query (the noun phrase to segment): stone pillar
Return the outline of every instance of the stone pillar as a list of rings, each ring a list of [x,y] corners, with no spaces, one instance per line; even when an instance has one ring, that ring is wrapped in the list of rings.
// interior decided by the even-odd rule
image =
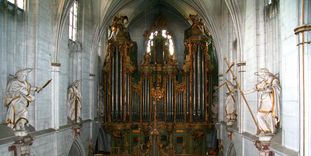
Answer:
[[[59,86],[59,80],[60,68],[61,64],[59,63],[52,63],[51,66],[51,70],[52,82],[51,80],[52,86],[52,109],[51,128],[58,129],[59,129],[59,91],[60,93]]]
[[[95,109],[95,96],[93,95],[96,95],[95,90],[95,74],[89,74],[89,119],[94,120],[95,113],[94,115]],[[97,109],[99,109],[98,107]]]
[[[300,129],[300,155],[310,155],[311,151],[310,149],[311,145],[309,144],[310,140],[310,134],[308,133],[310,130],[310,120],[311,114],[310,116],[311,107],[307,104],[310,103],[310,98],[306,95],[310,95],[310,88],[307,86],[310,86],[310,80],[311,70],[310,66],[311,56],[310,57],[311,47],[310,45],[311,41],[311,21],[309,16],[309,12],[311,3],[305,0],[300,0],[298,9],[299,13],[299,26],[294,29],[295,34],[297,35],[298,41],[297,45],[298,49],[299,63],[299,99]]]

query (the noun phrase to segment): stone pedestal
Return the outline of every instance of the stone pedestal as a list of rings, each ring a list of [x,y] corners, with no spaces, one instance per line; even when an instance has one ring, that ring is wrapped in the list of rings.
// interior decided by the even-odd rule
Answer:
[[[275,155],[273,151],[271,151],[269,147],[270,145],[270,141],[272,137],[268,138],[270,137],[263,137],[259,138],[259,139],[255,141],[255,145],[256,147],[259,151],[259,155],[262,156],[273,156]],[[269,141],[259,141],[262,140],[267,140],[270,139]]]
[[[80,129],[82,125],[80,124],[75,124],[72,126],[73,134],[74,138],[78,137],[80,134]]]
[[[15,136],[22,137],[24,137],[28,135],[28,132],[25,130],[18,130],[14,131]]]
[[[227,125],[228,126],[232,126],[233,125],[235,121],[230,120],[226,123]]]
[[[33,137],[29,135],[25,135],[27,136],[19,137],[18,138],[13,144],[13,145],[10,146],[8,150],[12,152],[14,156],[30,156],[31,151],[30,151],[32,143],[33,143]],[[24,135],[24,133],[22,132],[19,134]]]

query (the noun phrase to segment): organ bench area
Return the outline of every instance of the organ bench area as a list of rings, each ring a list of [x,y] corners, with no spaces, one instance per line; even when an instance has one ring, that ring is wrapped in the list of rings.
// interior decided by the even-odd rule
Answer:
[[[109,142],[109,151],[105,152],[114,155],[133,155],[137,156],[142,155],[150,156],[171,155],[205,155],[208,151],[211,153],[215,151],[217,147],[214,121],[211,116],[212,112],[212,100],[213,86],[217,85],[217,81],[214,77],[218,75],[217,70],[213,64],[216,64],[211,57],[214,49],[212,39],[203,29],[203,25],[199,17],[195,16],[191,17],[193,23],[189,29],[185,30],[185,36],[184,43],[185,48],[184,57],[184,64],[179,66],[174,49],[172,34],[166,30],[164,22],[155,21],[155,24],[144,34],[146,46],[142,62],[138,65],[136,60],[137,56],[137,46],[136,42],[132,41],[128,32],[123,23],[123,19],[128,17],[123,16],[119,17],[115,17],[111,26],[111,36],[109,40],[103,70],[103,101],[104,105],[103,126],[104,131],[111,136],[111,142]]]

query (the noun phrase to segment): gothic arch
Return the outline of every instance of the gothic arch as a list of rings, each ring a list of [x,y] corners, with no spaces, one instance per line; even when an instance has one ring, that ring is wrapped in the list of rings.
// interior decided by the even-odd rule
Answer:
[[[182,15],[185,17],[189,17],[189,13],[194,14],[199,14],[202,18],[206,24],[212,36],[215,43],[215,47],[217,51],[217,58],[222,58],[221,54],[220,41],[218,29],[216,24],[214,21],[213,17],[207,12],[206,13],[207,8],[201,7],[205,5],[200,1],[187,1],[181,0],[183,1],[177,1],[181,3],[179,4],[174,4],[176,3],[166,1],[162,2],[164,4],[175,9],[176,10]],[[114,2],[114,1],[108,4],[107,3],[108,7],[106,13],[104,13],[99,24],[97,26],[92,40],[92,44],[91,49],[92,53],[96,53],[99,46],[100,42],[105,40],[103,37],[105,33],[106,29],[110,23],[114,15],[115,15],[119,12],[125,7],[129,5],[135,1],[123,1],[118,1]],[[135,18],[134,16],[141,14],[137,11],[132,14],[127,16]],[[106,47],[103,45],[101,45],[101,47]],[[141,4],[135,4],[139,6]],[[151,5],[153,4],[149,4],[147,5]]]
[[[62,33],[64,29],[64,26],[66,22],[68,15],[68,13],[72,4],[73,4],[74,0],[65,0],[61,1],[57,9],[58,15],[57,13],[56,20],[56,24],[57,22],[56,29],[55,46],[55,50],[54,54],[52,58],[52,63],[59,63],[58,57],[60,49],[60,42],[62,37]]]
[[[102,128],[100,128],[99,131],[98,136],[96,140],[95,153],[103,154],[104,153],[108,153],[112,152],[110,150],[111,143],[109,134]]]
[[[233,143],[230,143],[229,147],[226,153],[226,156],[236,156],[236,151]]]
[[[243,15],[241,15],[241,13],[244,8],[243,7],[245,6],[239,6],[237,1],[235,0],[225,0],[225,2],[226,4],[232,19],[235,30],[236,36],[237,36],[237,40],[240,52],[243,52],[243,45],[244,39],[243,40],[244,33],[243,35],[244,28],[243,23],[242,23],[244,19],[243,20]]]
[[[86,156],[86,152],[81,141],[80,137],[77,137],[73,142],[70,149],[68,156]]]

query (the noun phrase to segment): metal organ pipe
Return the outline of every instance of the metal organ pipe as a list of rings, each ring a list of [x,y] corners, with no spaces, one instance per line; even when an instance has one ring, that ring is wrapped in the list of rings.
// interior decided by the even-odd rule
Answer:
[[[185,112],[189,111],[187,109],[187,101],[186,97],[187,99],[186,93],[187,95],[187,89],[185,88],[183,94],[183,105],[184,111],[183,109],[184,118],[184,122],[187,122],[187,113]],[[188,85],[184,86],[185,87],[188,87],[186,86]]]
[[[117,120],[123,119],[122,118],[122,112],[121,114],[122,110],[122,88],[123,90],[122,85],[122,67],[121,69],[122,60],[120,60],[120,55],[123,51],[122,49],[120,50],[119,48],[119,53],[117,55],[117,71],[116,69],[117,77],[117,94],[116,96],[118,108],[117,113],[118,113],[117,116]]]
[[[168,121],[171,121],[171,104],[172,106],[171,101],[171,86],[170,88],[171,84],[171,79],[169,75],[168,82]]]
[[[175,80],[172,80],[172,91],[173,97],[172,95],[173,107],[173,112],[172,110],[173,114],[173,121],[176,122],[176,111],[177,113],[176,104],[176,99],[175,84]]]
[[[197,65],[196,63],[197,69],[197,81],[198,79],[196,87],[197,91],[197,112],[198,110],[197,116],[199,120],[201,116],[201,94],[200,90],[201,80],[201,71],[200,60],[201,62],[200,58],[201,60],[200,54],[201,52],[201,48],[198,44],[197,53]]]
[[[144,114],[143,107],[144,103],[143,96],[144,92],[143,94],[143,89],[140,90],[140,96],[141,94],[140,99],[141,104],[139,110],[140,108],[140,122],[144,121],[143,120],[143,112]],[[144,83],[143,82],[143,79],[141,85],[142,83],[142,88]]]
[[[119,79],[118,84],[118,95],[117,97],[119,101],[119,107],[118,120],[122,121],[123,117],[124,108],[123,101],[123,88],[124,90],[123,85],[124,85],[123,82],[123,72],[122,63],[123,65],[122,57],[122,53],[124,53],[124,50],[122,46],[120,46],[120,51],[118,55],[118,81]]]
[[[153,98],[151,96],[151,89],[153,81],[152,82],[152,78],[149,74],[149,76],[148,83],[149,81],[148,90],[148,102],[149,110],[150,110],[148,115],[149,117],[149,121],[152,121],[153,119],[153,114],[152,114],[154,110],[152,109],[154,109],[153,102]]]
[[[167,99],[168,95],[167,88],[167,78],[165,75],[164,80],[164,85],[163,85],[165,88],[164,105],[164,120],[166,123],[167,119]]]
[[[187,110],[188,114],[187,112],[187,117],[190,123],[192,116],[192,111],[191,107],[192,107],[191,101],[191,97],[189,96],[191,96],[190,92],[191,94],[190,90],[191,90],[190,78],[191,77],[187,76],[187,84],[186,82],[187,88],[187,97],[186,95],[187,103]]]
[[[166,94],[167,96],[167,119],[169,122],[170,118],[170,88],[169,83],[170,85],[169,80],[170,82],[170,77],[168,77],[168,80],[166,85],[168,86],[166,86],[167,90]]]
[[[115,98],[114,100],[115,94],[115,58],[114,56],[112,59],[112,63],[111,78],[111,83],[112,81],[111,90],[111,98],[112,114],[112,120],[114,120],[115,119],[116,111]],[[114,55],[115,56],[115,52],[114,53],[113,51]]]
[[[126,115],[128,111],[129,107],[128,106],[128,93],[127,95],[128,89],[128,82],[127,75],[125,70],[125,66],[123,62],[124,59],[125,61],[125,56],[123,55],[126,54],[127,49],[126,49],[124,54],[122,54],[121,53],[122,62],[121,66],[122,72],[121,71],[122,75],[122,82],[123,82],[125,83],[121,83],[122,88],[121,97],[120,97],[122,101],[122,106],[121,104],[123,112],[122,113],[122,117],[123,121],[126,121]]]
[[[142,111],[143,117],[144,122],[146,118],[146,95],[145,97],[146,91],[146,79],[144,76],[142,86],[142,100],[143,104],[142,108],[143,108],[142,110],[143,112]]]
[[[116,108],[116,113],[115,120],[118,120],[119,116],[119,97],[118,99],[119,95],[118,93],[119,91],[119,76],[118,78],[119,65],[118,67],[119,61],[118,57],[119,52],[116,52],[115,68],[115,72],[114,70],[115,76],[115,85],[114,90],[115,88],[115,94],[114,96]]]
[[[198,50],[198,60],[197,64],[198,68],[198,83],[197,87],[198,93],[198,118],[201,119],[202,113],[202,104],[201,102],[202,98],[201,85],[204,85],[202,84],[202,80],[201,73],[202,75],[201,60],[201,47],[199,47]]]
[[[202,94],[203,100],[201,101],[203,101],[202,105],[204,106],[202,113],[204,113],[204,118],[206,118],[206,109],[207,105],[206,104],[206,100],[205,102],[206,98],[205,94],[206,92],[205,88],[206,82],[206,68],[204,67],[205,61],[205,49],[202,54],[202,61],[201,63],[203,75],[202,73],[203,82],[202,89]]]
[[[109,79],[108,86],[108,92],[107,90],[108,98],[108,114],[109,112],[108,117],[108,121],[111,122],[112,114],[111,115],[112,111],[112,96],[111,92],[110,94],[108,93],[112,91],[111,90],[112,80],[111,81],[112,77],[112,70],[108,71],[108,81]],[[110,56],[110,62],[112,65],[112,59]]]
[[[170,89],[171,95],[170,99],[171,97],[171,119],[173,122],[174,118],[174,95],[173,86],[173,82],[172,77],[169,78],[171,78],[170,82],[170,86],[171,88]]]
[[[128,96],[128,101],[127,99],[129,109],[127,113],[129,116],[129,120],[132,121],[132,119],[130,115],[130,114],[132,111],[132,103],[131,99],[132,97],[132,93],[131,86],[132,86],[131,82],[131,78],[132,77],[128,76],[128,87],[127,85],[128,88],[127,93],[128,91],[127,98]]]
[[[196,64],[197,59],[196,61],[196,52],[193,52],[193,75],[192,73],[193,77],[193,81],[192,86],[193,94],[192,98],[193,104],[193,108],[194,120],[196,120],[197,111],[196,94],[196,81],[197,83],[196,75],[197,71]]]

